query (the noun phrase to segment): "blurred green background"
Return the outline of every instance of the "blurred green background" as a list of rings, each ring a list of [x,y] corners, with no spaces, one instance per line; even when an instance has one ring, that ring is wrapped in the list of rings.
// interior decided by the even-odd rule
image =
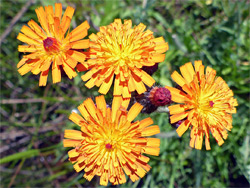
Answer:
[[[149,115],[160,126],[161,150],[159,157],[151,157],[149,164],[153,167],[145,177],[134,183],[130,181],[117,187],[249,187],[250,178],[250,150],[249,146],[250,140],[249,117],[250,78],[249,74],[250,68],[250,39],[249,35],[250,29],[249,0],[167,0],[163,1],[149,0],[138,1],[130,0],[107,1],[87,0],[81,1],[59,0],[63,4],[64,10],[69,5],[76,8],[71,25],[71,30],[87,19],[91,25],[89,33],[96,32],[99,26],[110,24],[115,18],[132,19],[134,25],[143,23],[154,32],[155,37],[162,35],[169,44],[170,48],[167,52],[165,61],[159,64],[159,70],[153,75],[158,85],[172,85],[170,74],[180,66],[187,62],[201,59],[203,63],[216,69],[218,75],[222,76],[234,92],[239,104],[237,108],[237,114],[233,115],[233,128],[224,144],[221,148],[211,136],[211,151],[199,150],[189,148],[189,131],[180,139],[168,122],[168,115],[164,113],[153,113]],[[18,14],[22,7],[26,6],[24,13],[10,31],[8,36],[1,41],[1,122],[0,133],[1,137],[0,160],[1,187],[100,187],[98,178],[94,178],[90,183],[83,178],[83,172],[77,174],[68,160],[67,152],[69,148],[62,148],[63,130],[67,128],[78,129],[68,118],[69,114],[87,97],[99,95],[96,88],[90,90],[85,87],[79,75],[72,81],[64,77],[61,83],[53,85],[50,76],[46,87],[38,87],[39,77],[29,73],[22,77],[17,71],[16,65],[23,55],[17,51],[17,46],[21,44],[16,38],[22,26],[32,19],[37,20],[35,9],[40,6],[53,5],[56,1],[34,0],[30,7],[26,5],[28,1],[4,0],[0,3],[1,14],[0,19],[0,31],[1,35],[10,25],[13,18]],[[140,115],[139,119],[149,116],[145,115]],[[110,101],[111,94],[105,98]]]

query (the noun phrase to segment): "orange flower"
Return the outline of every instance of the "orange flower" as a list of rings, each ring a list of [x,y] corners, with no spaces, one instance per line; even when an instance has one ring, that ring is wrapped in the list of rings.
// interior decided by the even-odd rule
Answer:
[[[216,77],[216,71],[208,66],[204,75],[204,66],[201,61],[195,61],[195,71],[191,62],[187,63],[180,67],[181,75],[175,71],[171,76],[174,81],[182,88],[181,90],[166,86],[166,88],[170,90],[173,102],[181,103],[169,107],[170,115],[172,115],[170,118],[171,123],[175,123],[180,120],[184,120],[176,131],[180,137],[191,126],[191,135],[190,146],[198,149],[202,148],[203,137],[205,134],[205,145],[207,150],[210,150],[209,133],[209,129],[219,145],[222,145],[227,137],[228,136],[227,129],[229,132],[232,128],[232,113],[236,113],[237,100],[233,98],[233,93],[224,80],[220,77]]]
[[[133,28],[132,27],[132,20],[125,20],[123,25],[120,19],[116,19],[114,22],[107,26],[100,27],[100,31],[96,34],[91,34],[89,38],[91,39],[89,53],[88,52],[89,57],[88,64],[91,69],[86,74],[82,76],[83,81],[89,80],[86,84],[87,88],[92,88],[94,86],[100,87],[99,92],[105,95],[109,90],[115,78],[113,96],[119,96],[121,95],[125,98],[131,98],[131,92],[136,91],[140,94],[146,92],[145,84],[150,87],[155,83],[154,79],[144,71],[142,70],[142,66],[152,66],[160,62],[164,61],[165,54],[161,54],[168,50],[168,43],[165,43],[163,37],[155,38],[154,39],[153,32],[149,30],[145,31],[146,26],[141,23]]]
[[[150,169],[150,166],[147,164],[150,159],[142,154],[159,155],[159,150],[160,140],[157,138],[146,138],[160,132],[158,125],[148,126],[154,123],[150,117],[140,121],[133,122],[134,118],[139,114],[143,107],[138,103],[134,104],[128,112],[126,110],[127,102],[122,101],[121,97],[115,97],[112,104],[112,109],[106,105],[104,96],[96,97],[96,106],[90,98],[86,99],[78,108],[84,118],[73,112],[68,118],[81,127],[81,131],[73,130],[65,130],[64,147],[75,147],[68,152],[69,159],[74,165],[75,170],[78,172],[84,169],[85,173],[84,176],[89,182],[95,175],[100,176],[100,185],[107,185],[110,181],[113,185],[126,183],[125,172],[133,182],[144,176]]]
[[[76,28],[64,38],[64,36],[68,29],[74,12],[74,8],[68,6],[62,18],[62,4],[55,3],[55,13],[52,6],[48,6],[44,8],[40,7],[35,10],[39,21],[42,27],[42,29],[35,21],[31,20],[28,22],[28,26],[24,25],[21,30],[21,31],[17,37],[17,39],[29,45],[19,45],[18,50],[20,52],[28,52],[31,54],[24,55],[22,59],[17,65],[18,71],[22,76],[30,71],[34,74],[40,74],[39,86],[44,86],[46,85],[49,69],[52,62],[52,73],[53,83],[61,82],[61,67],[65,71],[69,78],[71,79],[77,75],[74,69],[79,61],[85,67],[84,61],[86,56],[77,50],[80,49],[85,49],[89,47],[89,40],[79,40],[86,36],[89,28],[87,20]]]

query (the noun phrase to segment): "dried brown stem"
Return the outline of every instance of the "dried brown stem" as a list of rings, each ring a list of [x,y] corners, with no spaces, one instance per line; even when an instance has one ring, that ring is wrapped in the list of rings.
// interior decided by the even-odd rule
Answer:
[[[8,188],[10,188],[14,182],[17,175],[20,171],[23,165],[23,162],[22,162],[18,165],[17,169],[12,177],[10,182],[8,186]]]
[[[29,0],[22,8],[18,13],[11,21],[8,27],[3,33],[0,38],[0,46],[1,48],[1,44],[6,37],[10,34],[12,29],[16,23],[23,15],[34,2],[34,0]]]

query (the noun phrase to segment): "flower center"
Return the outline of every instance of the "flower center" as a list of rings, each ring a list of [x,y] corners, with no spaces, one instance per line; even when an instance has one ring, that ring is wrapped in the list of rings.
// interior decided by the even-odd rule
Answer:
[[[126,66],[129,67],[133,67],[134,65],[134,61],[138,61],[141,57],[140,55],[141,51],[137,49],[140,47],[142,42],[134,37],[132,31],[128,31],[128,30],[124,28],[121,28],[117,30],[115,29],[113,34],[108,33],[102,37],[106,43],[102,45],[103,49],[106,51],[105,54],[107,58],[107,62],[111,62],[113,66],[118,66],[122,67]],[[130,33],[128,32],[132,32],[132,34]]]
[[[124,66],[124,65],[128,64],[129,59],[131,59],[129,54],[131,54],[131,50],[132,52],[130,45],[119,44],[118,46],[120,46],[114,51],[114,55],[115,59],[119,60],[117,62],[120,66]]]
[[[103,140],[101,143],[102,147],[103,145],[104,147],[107,152],[111,152],[115,150],[120,148],[122,143],[123,138],[124,139],[123,135],[119,130],[112,128],[106,133],[105,139],[104,137]]]
[[[43,41],[43,45],[46,52],[57,53],[60,51],[60,47],[56,39],[54,38],[48,37],[44,40]]]
[[[195,102],[194,106],[197,111],[198,115],[199,113],[200,118],[205,118],[210,114],[214,112],[214,109],[210,109],[214,107],[214,103],[213,100],[210,100],[213,98],[213,94],[208,96],[204,94],[205,93],[201,91],[200,93],[201,94],[197,96],[196,100],[194,100]]]
[[[105,145],[106,149],[112,149],[112,145],[109,143]]]
[[[213,107],[214,103],[213,101],[209,101],[210,108],[211,107]]]

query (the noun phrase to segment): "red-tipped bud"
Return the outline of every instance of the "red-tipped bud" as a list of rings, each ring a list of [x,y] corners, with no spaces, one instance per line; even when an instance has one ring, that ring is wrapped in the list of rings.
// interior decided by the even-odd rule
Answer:
[[[169,90],[167,88],[163,87],[155,87],[150,91],[149,96],[149,98],[153,105],[154,104],[156,106],[164,106],[171,103],[171,94]]]
[[[143,66],[142,69],[143,70],[150,75],[151,75],[158,70],[158,63],[154,64],[156,65],[150,66]]]

